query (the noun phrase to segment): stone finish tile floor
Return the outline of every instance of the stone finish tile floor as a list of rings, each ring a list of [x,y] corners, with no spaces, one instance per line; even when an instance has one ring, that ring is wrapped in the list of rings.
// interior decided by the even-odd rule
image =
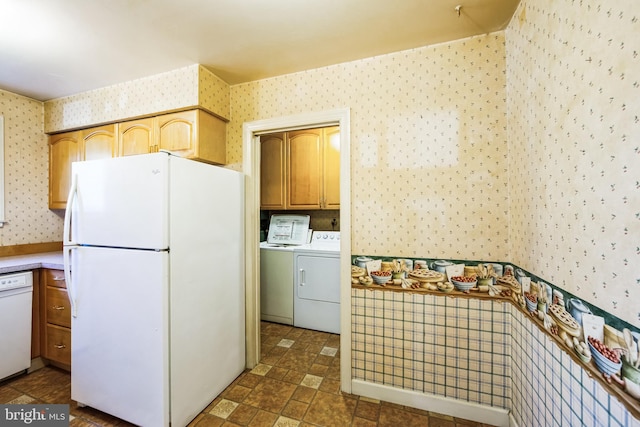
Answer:
[[[479,423],[340,392],[340,356],[338,335],[303,329],[267,322],[261,322],[261,363],[253,369],[245,371],[190,423],[189,427],[247,426],[262,427],[354,426],[359,427],[377,426],[462,427],[485,427]],[[0,384],[0,403],[70,403],[71,426],[127,426],[131,424],[91,408],[78,406],[70,397],[70,374],[50,366],[29,374],[16,377]]]

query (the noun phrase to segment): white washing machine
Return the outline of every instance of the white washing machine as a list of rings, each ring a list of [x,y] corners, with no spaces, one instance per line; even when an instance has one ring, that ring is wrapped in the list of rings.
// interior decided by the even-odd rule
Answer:
[[[293,301],[293,289],[294,285],[293,264],[293,259],[294,251],[293,246],[288,246],[276,245],[265,242],[260,242],[260,298],[261,320],[289,325],[293,325],[293,316],[294,312]]]
[[[294,256],[295,287],[294,294],[294,326],[304,328],[339,334],[340,330],[340,232],[314,231],[310,244],[294,247]]]
[[[295,246],[306,244],[308,237],[309,223],[310,217],[306,215],[285,215],[277,214],[271,216],[267,242],[260,242],[260,298],[261,320],[292,325],[294,317],[294,269],[293,265],[294,259],[293,251]]]

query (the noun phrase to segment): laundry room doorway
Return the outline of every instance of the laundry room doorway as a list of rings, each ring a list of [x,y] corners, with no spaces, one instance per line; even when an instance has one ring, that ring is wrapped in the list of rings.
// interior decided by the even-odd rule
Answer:
[[[340,258],[340,325],[341,329],[340,340],[340,355],[341,389],[345,392],[351,392],[351,324],[350,317],[351,307],[350,266],[351,251],[350,228],[350,109],[339,109],[324,112],[312,113],[248,122],[243,125],[243,170],[246,176],[245,185],[245,255],[246,269],[245,273],[246,291],[246,368],[254,368],[260,360],[260,250],[259,246],[260,236],[260,135],[282,131],[289,131],[327,126],[340,126],[340,216],[341,245]]]

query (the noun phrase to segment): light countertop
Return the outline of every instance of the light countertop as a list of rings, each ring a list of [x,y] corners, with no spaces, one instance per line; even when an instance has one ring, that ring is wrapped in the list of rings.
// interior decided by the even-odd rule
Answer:
[[[41,268],[57,269],[61,270],[64,268],[62,252],[49,252],[26,255],[4,257],[0,258],[0,274],[4,274]]]

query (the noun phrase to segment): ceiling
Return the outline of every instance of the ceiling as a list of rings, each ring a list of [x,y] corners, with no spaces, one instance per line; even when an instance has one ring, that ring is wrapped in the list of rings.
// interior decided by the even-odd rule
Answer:
[[[42,101],[82,92],[164,72],[199,63],[231,85],[453,40],[504,29],[510,20],[519,0],[0,0],[0,88]]]

